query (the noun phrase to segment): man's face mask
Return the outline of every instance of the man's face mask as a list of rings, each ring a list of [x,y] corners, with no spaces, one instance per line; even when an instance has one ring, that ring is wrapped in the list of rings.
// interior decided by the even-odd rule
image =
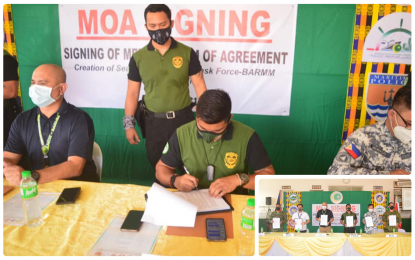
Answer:
[[[322,206],[322,210],[323,208],[324,210],[327,209],[327,206]]]
[[[149,35],[153,41],[154,40],[157,44],[161,45],[164,45],[168,40],[170,38],[171,32],[171,28],[169,27],[167,28],[161,29],[153,31],[149,30],[148,31]]]
[[[393,129],[394,134],[396,138],[400,140],[401,142],[406,144],[407,143],[411,141],[411,130],[399,125],[397,120],[397,116],[398,114],[405,123],[406,123],[402,116],[401,117],[395,109],[395,121],[396,125]],[[392,122],[390,118],[390,123],[392,127]]]
[[[280,211],[280,207],[276,207],[276,210],[279,211]]]
[[[52,98],[51,95],[52,90],[58,87],[59,87],[59,85],[53,88],[48,87],[39,85],[33,85],[29,87],[29,95],[33,103],[39,107],[46,107],[54,102],[56,102],[56,99]]]
[[[347,211],[351,211],[351,208],[349,207],[347,207]]]
[[[219,139],[224,135],[227,130],[229,126],[230,122],[228,122],[228,124],[224,130],[220,133],[217,133],[208,131],[204,131],[200,130],[198,126],[197,127],[199,133],[205,141],[209,144]]]
[[[369,212],[373,212],[375,210],[373,209],[369,209],[368,208]]]
[[[389,206],[390,211],[391,210],[394,210],[394,206]]]
[[[302,208],[298,208],[298,211],[301,212],[302,212],[303,209]]]

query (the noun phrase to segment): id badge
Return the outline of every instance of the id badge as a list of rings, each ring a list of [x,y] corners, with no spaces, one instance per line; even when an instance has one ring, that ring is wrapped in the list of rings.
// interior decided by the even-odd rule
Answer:
[[[214,172],[215,170],[213,165],[208,165],[207,168],[207,180],[212,181],[214,178]]]

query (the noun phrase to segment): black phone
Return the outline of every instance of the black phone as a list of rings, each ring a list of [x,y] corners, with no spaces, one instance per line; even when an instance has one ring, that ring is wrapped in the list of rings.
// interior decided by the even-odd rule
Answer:
[[[141,220],[144,213],[144,211],[130,210],[122,225],[120,229],[122,231],[139,231],[140,227],[142,223]]]
[[[56,203],[56,205],[60,205],[71,204],[75,203],[76,200],[80,192],[81,188],[80,187],[77,187],[73,188],[65,188],[60,195]]]
[[[206,221],[206,232],[207,240],[210,241],[225,241],[227,240],[225,226],[224,219],[220,218],[217,219],[213,218],[207,218]]]

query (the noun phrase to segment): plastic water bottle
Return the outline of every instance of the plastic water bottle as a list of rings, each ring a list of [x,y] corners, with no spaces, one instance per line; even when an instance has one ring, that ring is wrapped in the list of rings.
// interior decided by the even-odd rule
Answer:
[[[253,256],[255,251],[255,199],[248,199],[247,205],[242,212],[241,223],[240,239],[239,244],[239,256]]]
[[[22,179],[20,185],[20,190],[22,201],[23,209],[27,227],[35,227],[40,226],[43,222],[40,204],[39,200],[37,196],[38,195],[37,184],[35,180],[31,176],[31,171],[22,171]]]

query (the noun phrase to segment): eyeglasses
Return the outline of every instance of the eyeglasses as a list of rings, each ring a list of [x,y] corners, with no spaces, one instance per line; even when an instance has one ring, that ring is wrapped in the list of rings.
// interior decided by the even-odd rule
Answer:
[[[398,111],[397,111],[393,108],[392,108],[399,116],[403,121],[404,122],[406,126],[405,125],[405,129],[411,130],[411,124],[407,123],[404,118],[400,115]]]

